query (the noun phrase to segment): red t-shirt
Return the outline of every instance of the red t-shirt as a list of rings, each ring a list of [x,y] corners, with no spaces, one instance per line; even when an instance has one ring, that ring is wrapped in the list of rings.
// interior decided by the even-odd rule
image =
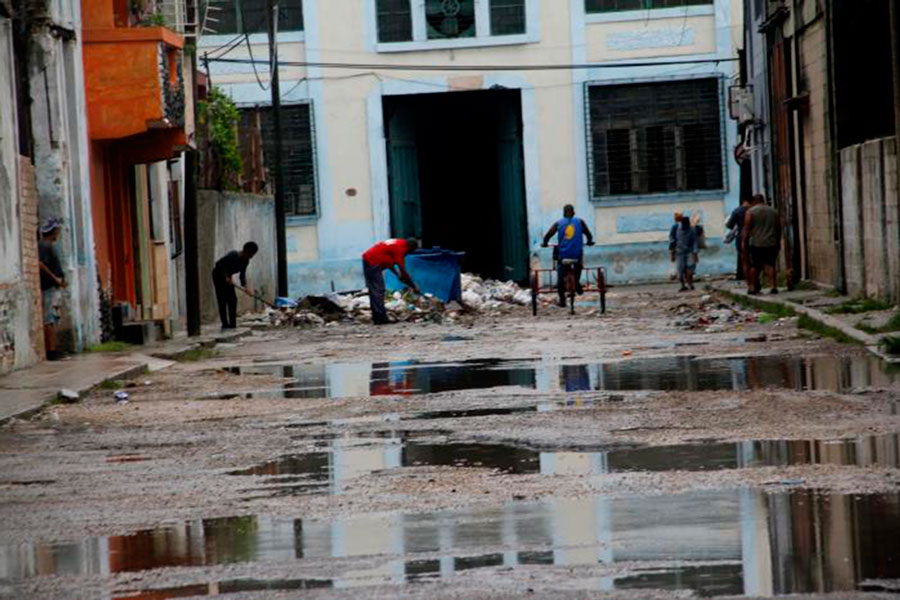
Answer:
[[[363,254],[363,258],[369,265],[388,269],[397,264],[403,266],[405,256],[408,252],[408,245],[406,239],[389,239],[375,244]]]

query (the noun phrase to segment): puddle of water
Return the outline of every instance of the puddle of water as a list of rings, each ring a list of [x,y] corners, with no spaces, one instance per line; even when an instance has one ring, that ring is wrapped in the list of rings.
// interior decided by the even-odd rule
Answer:
[[[158,568],[245,563],[294,563],[303,571],[305,559],[330,559],[340,575],[331,579],[266,580],[250,579],[210,582],[208,573],[201,576],[204,583],[190,588],[194,595],[226,594],[244,590],[343,587],[390,583],[398,585],[453,576],[459,572],[497,566],[541,565],[565,567],[630,563],[630,574],[589,579],[595,590],[639,589],[692,590],[702,596],[733,594],[758,596],[858,590],[862,582],[900,578],[900,494],[864,495],[825,494],[810,490],[771,494],[747,490],[656,497],[553,499],[541,502],[510,502],[500,506],[463,509],[424,514],[376,514],[325,522],[265,515],[199,520],[124,536],[88,538],[72,544],[48,545],[37,543],[0,547],[0,579],[11,582],[41,575],[101,575]],[[342,558],[365,557],[375,565],[364,571],[340,571]],[[153,596],[150,590],[135,590],[148,598],[187,596],[188,587],[172,590],[168,596]]]
[[[278,397],[282,398],[363,397],[422,394],[513,386],[547,392],[671,390],[702,391],[761,389],[771,387],[804,390],[844,391],[856,388],[891,386],[900,382],[900,369],[891,369],[873,356],[837,357],[812,357],[770,356],[699,359],[688,356],[676,356],[591,364],[551,365],[532,361],[510,360],[478,360],[453,363],[420,363],[415,361],[365,364],[295,365],[258,365],[229,367],[228,371],[238,374],[264,374],[282,377],[291,380],[281,388],[233,392],[211,396],[218,398]]]
[[[654,447],[616,448],[598,451],[537,451],[511,445],[414,441],[399,434],[395,437],[332,439],[323,451],[284,456],[249,468],[233,471],[232,475],[264,476],[266,486],[253,491],[268,491],[274,495],[326,493],[340,494],[349,480],[385,469],[421,466],[444,466],[494,469],[515,474],[572,475],[595,475],[625,472],[708,471],[753,467],[819,464],[900,467],[900,434],[837,440],[772,440],[731,443],[697,443]]]

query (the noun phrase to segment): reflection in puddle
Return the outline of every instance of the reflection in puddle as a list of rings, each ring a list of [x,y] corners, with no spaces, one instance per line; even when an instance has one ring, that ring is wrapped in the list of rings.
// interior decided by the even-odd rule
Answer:
[[[850,466],[900,467],[900,434],[837,440],[769,440],[732,443],[710,443],[612,449],[601,451],[537,451],[512,445],[471,443],[434,443],[408,440],[401,434],[392,438],[347,438],[331,440],[325,451],[289,455],[245,469],[234,471],[230,474],[264,476],[266,486],[253,491],[266,490],[276,495],[324,493],[340,494],[348,481],[377,471],[401,467],[430,466],[470,467],[493,469],[515,474],[572,475],[594,475],[623,472],[707,471],[753,467],[828,464]]]
[[[592,364],[559,365],[517,360],[478,360],[449,363],[421,363],[414,361],[369,364],[289,365],[257,365],[227,368],[229,372],[237,374],[263,374],[283,377],[290,380],[283,388],[215,394],[217,398],[255,397],[311,398],[330,397],[362,397],[423,394],[513,386],[548,392],[655,390],[682,390],[695,391],[760,389],[770,387],[839,391],[857,388],[890,386],[900,382],[900,371],[890,369],[873,356],[860,356],[841,358],[828,356],[804,358],[785,356],[768,356],[713,359],[698,359],[688,356],[677,356]]]
[[[231,580],[209,583],[209,574],[199,576],[205,583],[189,587],[195,595],[211,595],[243,590],[343,587],[385,583],[397,584],[448,577],[461,571],[491,566],[548,565],[560,566],[629,564],[630,572],[591,580],[598,590],[662,588],[693,590],[701,595],[744,594],[755,596],[856,590],[862,581],[900,578],[900,494],[866,495],[826,494],[808,490],[768,495],[753,489],[656,497],[552,499],[541,502],[509,502],[502,506],[461,509],[424,514],[377,514],[326,522],[262,515],[191,521],[180,525],[59,545],[28,544],[0,547],[0,579],[11,581],[42,575],[93,575],[140,571],[160,567],[183,567],[240,563],[296,563],[298,571],[305,569],[304,559],[333,559],[332,565],[341,575],[330,579],[264,580]],[[356,572],[350,563],[342,571],[340,559],[365,556],[372,566]],[[174,597],[186,588],[178,588],[169,595],[153,596],[145,589],[145,598]]]

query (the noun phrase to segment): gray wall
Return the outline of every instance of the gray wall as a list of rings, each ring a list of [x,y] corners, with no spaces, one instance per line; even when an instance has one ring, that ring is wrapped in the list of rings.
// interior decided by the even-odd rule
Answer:
[[[846,264],[848,293],[855,296],[864,296],[889,300],[896,302],[900,301],[900,205],[898,199],[894,138],[884,138],[849,147],[841,151],[843,225],[844,229],[844,256]]]
[[[259,246],[259,252],[250,263],[247,273],[247,283],[270,302],[274,299],[277,285],[275,223],[275,209],[274,200],[271,196],[206,190],[199,190],[198,195],[198,233],[201,305],[201,317],[204,323],[218,323],[218,314],[211,274],[215,261],[231,250],[239,250],[246,241],[255,241]],[[238,291],[239,312],[262,309],[264,307]]]

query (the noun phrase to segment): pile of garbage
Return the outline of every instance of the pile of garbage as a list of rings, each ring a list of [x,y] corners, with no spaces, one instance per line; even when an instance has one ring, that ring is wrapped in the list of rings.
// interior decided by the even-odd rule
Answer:
[[[741,329],[743,324],[760,322],[760,311],[748,310],[736,305],[725,304],[712,295],[703,295],[700,299],[700,305],[683,303],[670,309],[675,315],[674,326],[690,330],[702,330],[707,333],[715,333],[735,329]]]
[[[483,279],[472,274],[461,274],[462,301],[445,303],[429,294],[422,296],[414,294],[408,290],[389,293],[385,298],[385,307],[391,319],[400,322],[421,322],[454,323],[473,318],[479,313],[507,312],[531,303],[531,292],[514,283]],[[315,327],[345,322],[371,323],[372,319],[367,289],[357,292],[304,297],[294,302],[285,303],[277,308],[268,308],[265,313],[250,316],[244,320],[244,325],[252,327],[274,326]]]

